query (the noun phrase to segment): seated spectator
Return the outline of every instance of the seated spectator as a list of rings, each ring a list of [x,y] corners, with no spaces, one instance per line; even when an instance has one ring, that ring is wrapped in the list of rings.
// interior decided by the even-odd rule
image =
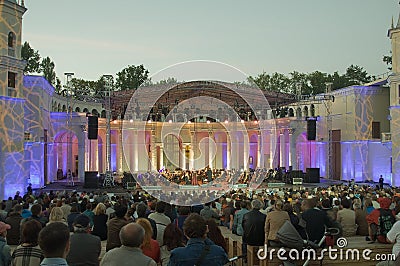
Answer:
[[[115,208],[115,217],[109,220],[107,227],[107,238],[106,251],[108,251],[116,247],[122,246],[121,245],[119,234],[122,227],[129,223],[125,218],[125,215],[127,211],[127,207],[124,205],[116,205]]]
[[[90,234],[91,230],[90,225],[90,218],[83,214],[80,214],[75,220],[73,224],[74,228],[74,233],[70,239],[70,249],[66,259],[69,265],[69,266],[90,265],[99,265],[99,257],[101,250],[101,242],[99,237],[94,235]]]
[[[264,229],[265,225],[266,215],[260,212],[260,208],[261,208],[263,204],[260,200],[256,199],[251,202],[252,206],[252,210],[244,215],[242,224],[243,228],[243,234],[242,238],[243,242],[243,245],[259,246],[263,246],[265,241],[265,233]]]
[[[361,203],[357,201],[353,204],[353,208],[355,212],[355,216],[357,227],[358,225],[356,234],[359,235],[364,236],[368,236],[368,224],[366,219],[367,213],[366,211],[361,208]]]
[[[41,223],[36,220],[31,220],[24,223],[22,230],[22,236],[21,245],[17,246],[17,247],[12,254],[12,266],[39,266],[44,257],[43,251],[39,248],[38,243],[38,239],[39,233],[42,228]]]
[[[79,205],[77,204],[73,204],[75,205],[72,205],[70,213],[67,218],[67,222],[70,230],[70,232],[74,232],[73,224],[75,219],[81,214],[78,209]]]
[[[290,204],[292,203],[285,203],[282,208],[282,210],[287,212],[289,216],[290,220],[291,223],[302,237],[304,239],[306,239],[307,236],[306,235],[305,229],[304,227],[300,225],[300,219],[298,215],[294,213],[293,208],[294,207]]]
[[[165,266],[168,265],[171,251],[172,250],[178,247],[184,247],[185,245],[183,241],[184,235],[182,231],[181,231],[175,224],[171,223],[165,228],[163,239],[164,246],[160,247],[161,265],[161,266]]]
[[[153,233],[152,238],[156,240],[157,238],[157,229],[156,222],[152,219],[151,219],[146,216],[147,206],[143,203],[139,203],[136,207],[136,211],[138,218],[143,218],[147,219],[150,223],[151,224]]]
[[[94,212],[92,210],[92,205],[91,203],[87,203],[86,206],[86,210],[82,213],[86,215],[90,218],[90,226],[93,227],[93,222]]]
[[[265,229],[264,227],[265,235],[265,242],[270,246],[280,246],[281,244],[279,240],[276,235],[278,231],[286,221],[290,221],[290,217],[286,211],[282,210],[283,205],[282,201],[278,199],[275,202],[274,208],[267,214],[265,222]]]
[[[145,231],[145,234],[143,242],[141,246],[141,248],[143,252],[143,254],[151,258],[156,262],[159,263],[160,261],[160,248],[158,243],[156,240],[152,239],[152,229],[150,223],[147,219],[143,218],[139,218],[136,222],[137,223],[143,227]]]
[[[68,224],[64,219],[64,214],[61,208],[62,207],[55,207],[53,208],[52,209],[50,213],[49,219],[49,223],[48,221],[47,225],[54,222],[61,222],[66,224],[67,226]]]
[[[370,198],[366,198],[364,202],[364,209],[366,210],[367,214],[367,215],[371,213],[375,208],[373,207],[372,200]]]
[[[243,229],[242,225],[243,217],[245,214],[249,212],[249,211],[247,208],[247,202],[245,201],[241,201],[240,204],[240,210],[234,213],[234,219],[232,232],[240,236],[244,235],[243,234]]]
[[[211,208],[211,202],[209,202],[205,204],[204,208],[200,211],[200,215],[206,220],[211,219],[209,218],[219,219],[219,215],[213,210]]]
[[[207,225],[204,219],[198,213],[193,213],[185,220],[183,228],[184,233],[189,240],[186,247],[178,247],[171,251],[170,261],[168,265],[186,265],[190,266],[197,265],[225,265],[228,261],[228,257],[223,248],[214,244],[211,240],[207,239]]]
[[[157,266],[156,262],[149,257],[143,254],[140,248],[143,242],[145,234],[143,227],[136,223],[129,223],[121,228],[120,233],[120,243],[122,243],[122,246],[113,249],[107,252],[106,253],[101,261],[100,266],[130,266],[134,264],[138,265]]]
[[[356,223],[355,212],[354,211],[350,209],[351,205],[351,201],[347,198],[343,198],[341,202],[343,209],[338,211],[337,216],[337,221],[341,224],[343,232],[343,236],[346,237],[354,236],[356,235],[357,227]]]
[[[22,220],[21,223],[22,224],[27,221],[34,219],[38,221],[42,224],[42,227],[45,227],[48,221],[46,217],[43,216],[42,211],[42,206],[39,204],[34,204],[31,208],[32,215],[29,217]]]
[[[398,266],[400,261],[400,221],[397,221],[389,231],[387,234],[387,242],[390,243],[394,243],[393,247],[392,248],[392,254],[396,257],[395,261],[383,261],[378,263],[377,266]]]
[[[389,231],[392,227],[395,222],[395,217],[393,211],[389,209],[391,202],[390,198],[380,198],[380,208],[374,210],[366,217],[369,228],[369,236],[372,241],[377,241],[381,243],[388,243],[386,236]]]
[[[68,266],[66,259],[65,259],[69,251],[69,246],[70,234],[68,226],[63,223],[59,222],[54,222],[45,227],[40,231],[38,241],[39,245],[43,252],[45,257],[41,264],[42,265],[49,265]]]
[[[186,206],[180,206],[178,210],[178,217],[172,222],[175,223],[179,228],[179,229],[183,230],[183,226],[185,219],[189,216],[190,212],[190,207]]]
[[[156,222],[157,230],[157,240],[160,246],[164,245],[163,244],[163,236],[165,228],[171,221],[169,217],[164,214],[166,203],[159,200],[156,204],[155,211],[154,213],[150,213],[148,216],[149,218],[154,220]]]
[[[221,230],[218,226],[214,219],[207,219],[206,222],[208,229],[207,237],[217,245],[223,248],[225,252],[228,252],[228,249],[223,235],[222,234]]]
[[[0,251],[2,255],[1,257],[0,255],[0,265],[10,265],[11,261],[11,250],[10,246],[8,246],[6,242],[7,230],[11,229],[10,225],[7,224],[3,222],[0,222]]]
[[[21,233],[20,229],[20,224],[22,219],[23,219],[21,215],[22,211],[22,206],[18,204],[14,206],[9,215],[6,219],[5,222],[11,226],[11,230],[8,230],[7,237],[7,244],[10,245],[16,245],[20,244],[20,233]]]
[[[108,217],[105,213],[106,211],[106,207],[103,203],[99,203],[94,210],[93,224],[94,224],[92,232],[92,234],[98,236],[102,240],[106,240],[107,238],[107,223]]]
[[[316,198],[306,199],[302,201],[302,207],[304,211],[302,214],[302,218],[306,223],[306,230],[309,240],[317,244],[321,240],[325,233],[325,227],[333,227],[332,223],[325,212],[317,208],[316,207]]]

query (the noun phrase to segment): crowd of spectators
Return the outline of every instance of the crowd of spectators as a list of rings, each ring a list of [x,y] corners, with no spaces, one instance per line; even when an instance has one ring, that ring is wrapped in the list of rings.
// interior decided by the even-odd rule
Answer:
[[[363,236],[366,242],[394,243],[393,252],[397,257],[400,250],[400,191],[395,188],[384,188],[365,185],[354,185],[348,186],[343,184],[323,187],[294,189],[290,188],[247,190],[233,190],[223,195],[216,200],[203,205],[181,206],[158,200],[144,191],[127,192],[119,195],[110,195],[105,192],[79,192],[52,191],[48,193],[39,191],[35,194],[31,191],[22,196],[19,192],[1,203],[0,224],[0,259],[4,265],[49,265],[56,262],[60,265],[172,265],[223,265],[228,262],[227,247],[221,230],[221,226],[242,237],[243,249],[245,255],[247,246],[283,246],[277,233],[284,222],[290,222],[303,238],[318,243],[324,235],[327,227],[337,228],[339,236],[350,237],[358,235]],[[106,254],[100,259],[101,241],[106,241]],[[11,246],[17,246],[12,252]]]

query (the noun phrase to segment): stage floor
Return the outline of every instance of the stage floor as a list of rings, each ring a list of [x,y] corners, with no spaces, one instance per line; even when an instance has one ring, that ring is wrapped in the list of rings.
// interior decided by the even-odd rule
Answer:
[[[103,192],[112,193],[125,193],[128,191],[135,191],[135,188],[128,189],[124,188],[121,184],[111,187],[103,187],[100,183],[98,188],[85,188],[84,183],[80,182],[75,182],[73,186],[65,180],[60,180],[46,185],[45,187],[38,189],[34,189],[35,193],[55,191],[65,191],[70,192],[75,191],[80,193],[83,192],[90,192],[105,193]],[[321,178],[319,183],[304,183],[301,185],[294,185],[282,183],[281,181],[267,182],[263,182],[256,190],[265,189],[293,188],[306,188],[327,187],[333,185],[339,185],[341,184],[348,185],[348,181],[344,180],[330,180]],[[379,183],[355,183],[359,186],[364,185],[377,186]]]

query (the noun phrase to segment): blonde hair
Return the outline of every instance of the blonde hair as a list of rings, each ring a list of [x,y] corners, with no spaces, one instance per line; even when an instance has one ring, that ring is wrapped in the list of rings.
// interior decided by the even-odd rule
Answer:
[[[98,203],[95,209],[94,210],[94,214],[97,215],[105,214],[106,210],[106,206],[102,203]]]
[[[145,232],[144,241],[143,239],[142,247],[151,249],[151,243],[150,245],[151,238],[153,234],[153,231],[150,223],[147,219],[143,218],[140,218],[136,220],[136,223],[140,225],[144,228]]]
[[[63,216],[64,218],[64,214],[61,208],[59,207],[53,207],[50,214],[49,218],[49,222],[53,222],[64,221]]]

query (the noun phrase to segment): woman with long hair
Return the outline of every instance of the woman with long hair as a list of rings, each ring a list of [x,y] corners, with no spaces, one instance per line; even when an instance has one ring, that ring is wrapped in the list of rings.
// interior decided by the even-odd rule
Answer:
[[[222,234],[220,229],[214,219],[208,219],[207,218],[206,223],[208,226],[208,230],[207,237],[211,240],[217,245],[223,248],[225,252],[228,252],[227,246],[224,238]]]
[[[93,223],[93,227],[92,234],[98,236],[102,241],[107,239],[107,223],[108,217],[106,214],[106,207],[103,203],[99,203],[94,210]]]
[[[156,262],[159,263],[160,261],[160,248],[158,243],[156,240],[152,239],[153,231],[152,233],[152,228],[150,223],[147,219],[143,218],[136,219],[136,223],[140,225],[144,228],[145,232],[145,234],[143,242],[141,246],[141,248],[143,252],[143,254],[151,258]]]
[[[166,227],[164,231],[163,239],[163,243],[164,245],[160,247],[161,257],[161,265],[164,266],[168,265],[171,251],[172,250],[178,247],[184,247],[185,245],[183,241],[184,237],[183,231],[179,229],[175,223],[171,223],[166,226]]]

